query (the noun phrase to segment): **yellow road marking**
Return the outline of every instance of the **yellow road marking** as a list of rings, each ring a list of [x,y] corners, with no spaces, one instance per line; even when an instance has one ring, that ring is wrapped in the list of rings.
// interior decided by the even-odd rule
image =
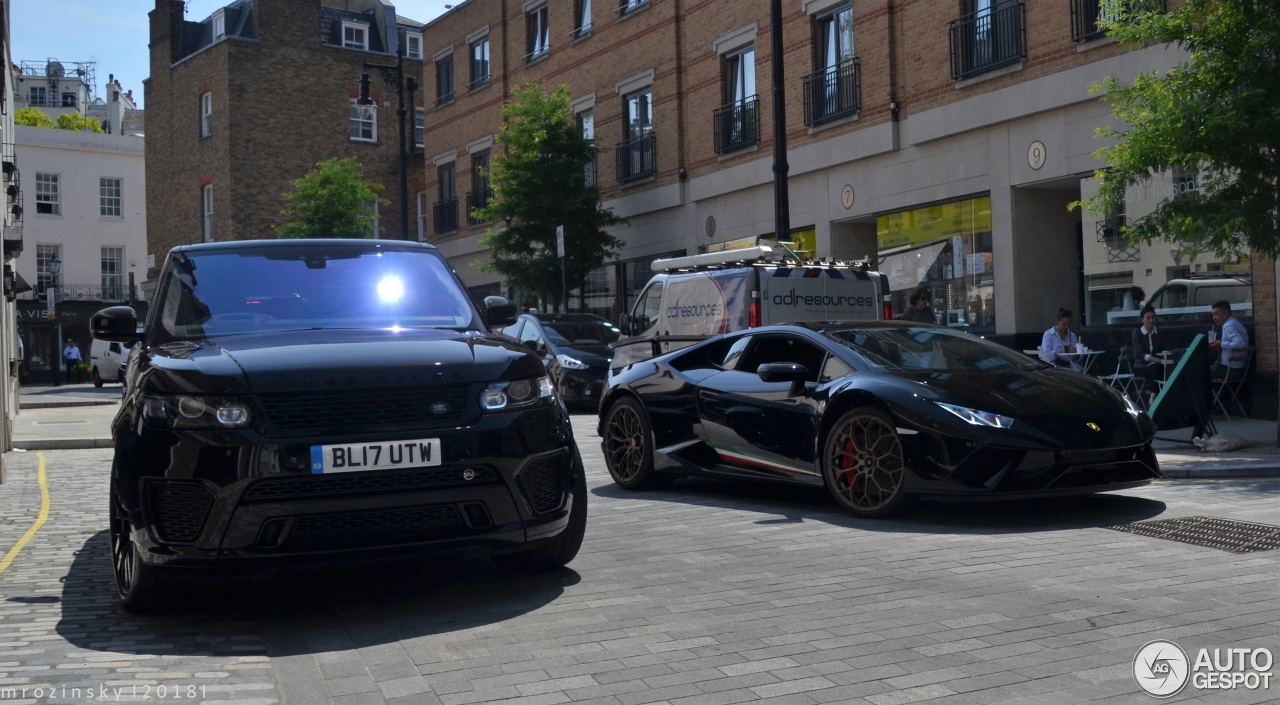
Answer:
[[[42,499],[40,512],[35,522],[9,551],[0,562],[0,573],[3,573],[16,558],[20,551],[34,536],[46,521],[48,517],[50,501],[47,483],[45,460],[43,453],[38,453],[39,462],[38,479]]]

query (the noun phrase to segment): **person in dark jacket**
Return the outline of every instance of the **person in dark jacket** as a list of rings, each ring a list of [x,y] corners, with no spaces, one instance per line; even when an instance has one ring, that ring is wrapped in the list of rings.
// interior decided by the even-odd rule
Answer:
[[[1159,383],[1167,378],[1167,367],[1175,362],[1172,357],[1160,354],[1166,352],[1159,330],[1156,325],[1156,313],[1153,306],[1147,305],[1141,311],[1142,324],[1132,332],[1131,349],[1134,374],[1144,381],[1144,389],[1149,396],[1148,403],[1153,399]]]
[[[909,299],[909,308],[902,312],[899,317],[900,320],[936,324],[937,322],[935,314],[930,304],[931,298],[931,291],[926,287],[920,287],[913,292]]]

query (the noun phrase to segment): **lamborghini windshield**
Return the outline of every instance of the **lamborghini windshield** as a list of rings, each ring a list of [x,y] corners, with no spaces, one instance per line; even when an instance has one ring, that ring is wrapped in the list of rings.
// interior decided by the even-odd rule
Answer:
[[[923,371],[960,373],[1034,370],[1045,365],[1029,356],[988,341],[971,334],[934,326],[881,326],[867,325],[854,327],[823,330],[824,335],[843,346],[872,367],[888,370]]]

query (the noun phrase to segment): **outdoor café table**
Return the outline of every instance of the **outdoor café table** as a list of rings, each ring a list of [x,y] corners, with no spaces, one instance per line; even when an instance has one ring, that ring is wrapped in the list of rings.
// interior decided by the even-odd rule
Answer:
[[[1057,356],[1064,358],[1078,366],[1080,372],[1087,375],[1098,357],[1105,351],[1099,350],[1090,350],[1086,352],[1067,353],[1063,352],[1057,353]]]

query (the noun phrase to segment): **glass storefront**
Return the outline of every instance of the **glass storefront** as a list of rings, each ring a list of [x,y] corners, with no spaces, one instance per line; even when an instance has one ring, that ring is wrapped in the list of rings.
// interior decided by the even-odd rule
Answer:
[[[684,256],[683,249],[656,255],[608,264],[589,273],[585,285],[584,305],[580,308],[578,290],[571,291],[570,300],[574,311],[592,313],[616,323],[624,311],[630,310],[636,296],[652,277],[651,263],[657,259]]]
[[[984,196],[880,216],[877,220],[878,270],[889,277],[893,311],[898,313],[908,309],[910,295],[919,287],[927,287],[931,293],[931,301],[938,323],[979,333],[995,333],[995,323],[990,196]]]

